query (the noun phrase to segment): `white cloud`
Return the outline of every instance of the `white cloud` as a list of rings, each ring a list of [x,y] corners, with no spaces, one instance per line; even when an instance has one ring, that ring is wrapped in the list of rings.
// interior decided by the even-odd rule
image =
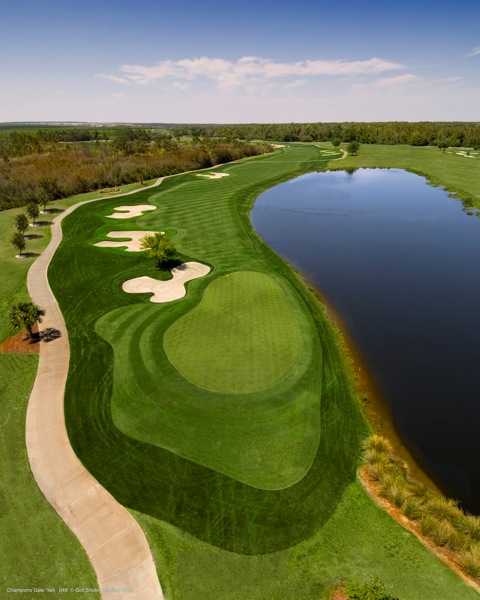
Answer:
[[[475,47],[465,56],[470,57],[474,57],[480,55],[480,46],[476,46],[478,47]]]
[[[419,80],[417,76],[411,73],[406,73],[400,75],[379,79],[375,81],[373,85],[379,88],[387,88],[401,86],[415,82]]]
[[[266,58],[251,56],[245,56],[235,60],[229,60],[220,58],[200,57],[175,60],[164,60],[153,65],[125,64],[120,67],[119,74],[108,75],[100,74],[96,76],[121,84],[130,83],[144,84],[155,81],[169,79],[186,82],[201,79],[212,81],[221,87],[227,88],[242,85],[253,80],[274,80],[292,78],[302,78],[326,76],[349,76],[376,75],[405,68],[402,64],[375,57],[363,60],[307,60],[292,62],[279,62]]]
[[[127,79],[116,75],[110,74],[104,74],[100,73],[95,75],[96,78],[103,79],[114,82],[114,83],[123,84],[128,84],[131,82]]]

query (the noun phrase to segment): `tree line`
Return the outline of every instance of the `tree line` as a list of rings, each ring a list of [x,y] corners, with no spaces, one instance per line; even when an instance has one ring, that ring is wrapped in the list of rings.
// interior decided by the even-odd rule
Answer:
[[[302,142],[323,141],[357,142],[363,144],[404,144],[418,146],[467,147],[480,148],[480,123],[446,122],[389,122],[367,123],[348,122],[340,123],[322,123],[249,124],[233,125],[208,125],[194,128],[203,136],[213,137],[220,136],[229,139],[240,139],[249,140],[256,139],[292,142],[298,141]]]
[[[268,151],[271,147],[262,143],[248,143],[244,141],[227,141],[218,138],[182,143],[168,136],[159,137],[156,141],[137,131],[119,134],[112,143],[87,145],[79,144],[55,145],[49,152],[35,153],[9,160],[0,161],[0,210],[34,203],[39,204],[76,194],[129,183],[211,166]]]

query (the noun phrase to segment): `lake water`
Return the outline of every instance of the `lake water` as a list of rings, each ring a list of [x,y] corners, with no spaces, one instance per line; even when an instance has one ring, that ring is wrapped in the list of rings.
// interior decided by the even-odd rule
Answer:
[[[374,380],[388,403],[397,432],[420,463],[445,492],[461,500],[465,508],[479,515],[480,511],[480,219],[465,213],[461,202],[451,198],[441,189],[430,186],[424,178],[399,170],[359,169],[351,175],[343,171],[308,174],[270,189],[259,197],[252,212],[253,226],[268,244],[297,268],[323,293],[339,314],[360,351]]]

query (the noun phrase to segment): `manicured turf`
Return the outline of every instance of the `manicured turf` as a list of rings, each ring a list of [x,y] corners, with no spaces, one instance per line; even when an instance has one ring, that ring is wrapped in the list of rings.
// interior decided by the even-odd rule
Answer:
[[[213,182],[189,175],[166,181],[160,189],[136,195],[136,203],[153,202],[159,209],[127,223],[128,229],[163,230],[169,227],[176,230],[176,243],[184,256],[213,266],[212,276],[190,282],[185,300],[154,306],[147,299],[121,292],[123,280],[142,275],[156,275],[151,261],[144,256],[91,246],[106,226],[105,214],[122,201],[108,201],[81,207],[64,221],[64,240],[50,268],[49,278],[67,321],[71,343],[71,366],[66,393],[66,421],[73,447],[86,466],[112,494],[133,511],[146,530],[159,567],[160,578],[170,598],[220,600],[228,598],[319,600],[338,577],[378,574],[401,600],[460,600],[478,597],[406,532],[372,504],[354,480],[361,441],[367,429],[347,377],[337,338],[321,307],[293,272],[253,234],[246,215],[253,200],[262,190],[297,174],[324,166],[329,158],[313,146],[293,145],[278,153],[224,168],[231,176]],[[209,392],[185,380],[168,361],[161,338],[176,321],[198,309],[212,280],[237,271],[264,273],[288,283],[309,330],[312,358],[304,375],[283,388],[247,394]],[[299,427],[290,427],[282,417],[297,411],[304,414]],[[310,437],[309,450],[295,448],[303,436]],[[284,471],[289,473],[283,489],[275,489]],[[282,430],[283,443],[276,443],[275,430]],[[305,475],[294,482],[294,470]],[[256,454],[259,468],[250,468]]]
[[[346,160],[330,163],[329,167],[343,169],[349,167],[388,167],[403,168],[417,173],[426,175],[433,184],[440,185],[455,193],[463,199],[466,206],[474,206],[480,209],[480,164],[477,159],[471,159],[457,155],[454,150],[445,152],[435,147],[416,147],[401,145],[390,146],[362,144],[358,156],[348,156]]]
[[[7,588],[51,588],[68,587],[93,589],[97,587],[95,575],[87,558],[77,540],[44,498],[33,479],[28,462],[25,445],[25,422],[27,401],[37,368],[37,359],[36,355],[16,354],[0,354],[0,443],[2,450],[0,454],[0,474],[1,482],[0,505],[0,598],[18,595],[6,592]],[[26,593],[21,597],[50,598],[55,594],[47,592]],[[99,598],[98,594],[85,592],[81,598]]]
[[[197,306],[170,326],[164,335],[164,347],[168,358],[173,365],[190,383],[213,392],[244,394],[263,391],[287,379],[290,384],[303,374],[311,359],[311,347],[310,324],[299,309],[287,283],[262,273],[250,271],[237,271],[217,279],[209,285]]]
[[[40,215],[39,220],[40,227],[36,228],[29,227],[25,234],[36,236],[32,239],[28,239],[26,251],[35,254],[29,258],[23,259],[15,258],[16,251],[11,244],[11,240],[15,227],[15,216],[25,211],[24,207],[0,211],[0,268],[1,276],[0,299],[0,341],[6,338],[9,334],[8,317],[10,306],[15,303],[29,300],[26,288],[26,277],[28,269],[35,258],[46,246],[50,238],[50,222],[61,210],[81,201],[99,197],[99,192],[90,192],[77,195],[50,203],[49,207],[55,211],[44,215]],[[141,184],[128,184],[120,188],[122,192],[133,190],[139,188]]]
[[[161,341],[170,311],[158,305],[135,304],[109,312],[97,322],[96,330],[115,349],[114,386],[112,400],[112,421],[124,433],[136,439],[166,448],[256,487],[271,489],[287,487],[303,477],[314,459],[320,435],[318,361],[307,371],[311,361],[311,346],[308,334],[309,324],[299,309],[287,282],[256,272],[236,272],[215,279],[207,288],[200,304],[167,329],[166,338],[179,323],[183,328],[170,343],[182,362],[197,357],[201,368],[194,375],[215,376],[210,380],[214,384],[216,375],[231,387],[230,394],[212,394],[193,386],[178,375],[165,355]],[[268,377],[275,386],[261,395],[238,395],[238,385],[248,378],[250,370],[257,374],[256,379]],[[283,378],[271,377],[277,365]],[[190,327],[183,327],[188,319],[194,331],[189,335]],[[206,302],[208,308],[197,318],[198,310],[202,311]],[[233,359],[239,362],[239,366],[231,365]],[[182,310],[183,299],[176,308]],[[185,367],[192,368],[193,361]]]

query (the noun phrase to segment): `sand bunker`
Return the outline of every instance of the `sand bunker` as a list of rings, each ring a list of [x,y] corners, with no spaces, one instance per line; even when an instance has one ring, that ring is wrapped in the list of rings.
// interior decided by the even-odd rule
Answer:
[[[219,179],[230,175],[229,174],[229,173],[212,172],[214,173],[198,174],[196,175],[199,177],[204,177],[210,179]]]
[[[285,145],[281,144],[271,144],[273,148],[277,148],[275,149],[281,148],[285,148]]]
[[[463,151],[459,151],[461,152],[456,152],[457,155],[467,158],[475,158],[475,156],[467,153]]]
[[[129,205],[119,206],[114,208],[114,213],[110,215],[107,215],[107,218],[118,219],[127,219],[135,217],[140,216],[145,212],[149,211],[156,210],[157,206],[142,204],[137,205]]]
[[[159,280],[146,276],[136,278],[125,281],[122,286],[123,291],[130,293],[148,293],[152,294],[150,301],[156,303],[164,303],[183,298],[186,294],[186,290],[185,283],[194,279],[206,276],[210,271],[210,267],[201,263],[195,262],[186,262],[177,267],[172,269],[172,279],[164,281]]]
[[[120,248],[125,247],[127,252],[138,252],[142,251],[141,244],[141,240],[148,235],[153,235],[158,232],[146,231],[112,231],[107,234],[107,237],[121,240],[123,241],[104,241],[93,244],[98,247],[103,247]],[[159,233],[163,234],[166,232],[161,232]]]

